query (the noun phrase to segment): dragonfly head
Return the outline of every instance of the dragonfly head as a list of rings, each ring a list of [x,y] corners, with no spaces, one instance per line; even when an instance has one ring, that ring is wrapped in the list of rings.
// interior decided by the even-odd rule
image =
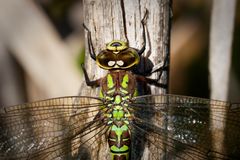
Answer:
[[[97,55],[96,60],[97,65],[102,68],[106,70],[123,70],[131,68],[139,63],[140,59],[140,57],[137,50],[128,46],[128,43],[123,41],[118,40],[114,40],[106,44],[106,49],[103,50]]]

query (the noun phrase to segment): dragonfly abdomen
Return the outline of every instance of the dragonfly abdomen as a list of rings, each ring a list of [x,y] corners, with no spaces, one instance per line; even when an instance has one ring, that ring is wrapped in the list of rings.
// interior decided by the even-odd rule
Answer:
[[[130,146],[131,142],[130,135],[130,131],[127,124],[123,124],[120,126],[113,124],[109,133],[108,140],[110,150],[111,154],[111,159],[114,160],[128,160],[129,158]]]
[[[131,115],[128,110],[128,106],[125,102],[124,97],[119,96],[121,95],[116,95],[113,102],[108,106],[112,106],[110,108],[111,112],[107,114],[109,118],[108,121],[109,126],[110,124],[110,129],[108,137],[108,141],[111,154],[112,160],[128,160],[129,158],[130,149],[131,141],[131,134],[129,126],[129,122],[131,118]]]
[[[136,82],[132,75],[128,72],[124,71],[119,71],[117,72],[110,72],[102,81],[101,91],[100,94],[102,98],[106,100],[107,104],[106,103],[105,114],[107,118],[107,123],[109,126],[109,131],[107,136],[108,138],[108,142],[110,150],[111,158],[113,160],[129,160],[131,141],[131,132],[129,126],[131,118],[131,114],[129,110],[128,102],[129,104],[129,99],[135,95],[135,86]]]

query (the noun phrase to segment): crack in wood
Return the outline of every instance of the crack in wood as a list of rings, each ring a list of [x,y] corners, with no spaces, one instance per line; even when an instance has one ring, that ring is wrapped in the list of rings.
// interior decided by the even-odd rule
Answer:
[[[126,20],[125,6],[124,1],[125,0],[121,0],[121,9],[122,11],[123,25],[125,38],[128,43],[129,43],[128,37],[127,34]]]

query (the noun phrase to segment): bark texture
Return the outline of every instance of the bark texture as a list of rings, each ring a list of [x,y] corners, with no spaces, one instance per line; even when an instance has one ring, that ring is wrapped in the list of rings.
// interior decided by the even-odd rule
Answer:
[[[143,46],[142,29],[141,21],[147,9],[149,12],[146,28],[147,28],[147,44],[145,52],[143,56],[148,57],[155,65],[161,63],[168,54],[169,56],[169,38],[170,22],[169,20],[171,16],[170,0],[155,0],[151,1],[143,0],[139,1],[139,0],[126,1],[122,0],[121,1],[115,0],[106,1],[84,0],[84,22],[91,32],[93,44],[95,49],[96,54],[98,54],[100,50],[104,49],[106,44],[107,43],[113,40],[121,40],[129,42],[129,46],[135,48],[139,49]],[[88,51],[86,45],[86,52],[85,65],[90,75],[91,79],[96,79],[101,77],[106,74],[102,69],[98,68],[93,60],[89,56]],[[166,89],[152,88],[152,93],[166,93]],[[165,72],[161,79],[164,83],[168,83],[168,78]],[[157,77],[157,75],[153,75],[153,77]]]

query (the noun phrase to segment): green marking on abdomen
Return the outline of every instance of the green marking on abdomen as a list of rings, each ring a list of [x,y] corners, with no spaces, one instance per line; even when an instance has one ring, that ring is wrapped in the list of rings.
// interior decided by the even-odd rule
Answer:
[[[107,74],[107,90],[105,91],[101,90],[100,92],[100,96],[101,98],[105,98],[106,102],[108,102],[103,110],[104,113],[106,109],[106,113],[103,115],[108,119],[107,123],[110,127],[110,133],[115,131],[115,133],[108,137],[108,141],[112,141],[108,143],[112,145],[110,147],[112,160],[115,157],[123,157],[127,160],[129,159],[130,146],[131,142],[130,135],[130,130],[128,126],[130,122],[129,122],[128,118],[132,116],[131,115],[128,110],[128,103],[126,103],[132,96],[136,96],[138,94],[137,93],[136,89],[132,95],[132,91],[129,91],[129,75],[127,74],[124,75],[121,82],[120,83],[119,81],[120,85],[117,85],[113,78],[112,74]],[[120,86],[117,89],[116,86]],[[107,110],[111,112],[107,113]]]
[[[119,147],[115,145],[113,145],[110,147],[111,151],[111,154],[112,160],[114,160],[114,157],[119,157],[124,156],[126,160],[130,159],[129,158],[129,150],[130,150],[129,146],[128,146],[124,144],[123,145]],[[129,140],[130,138],[130,137],[122,139],[121,140],[123,133],[124,132],[128,132],[129,130],[128,125],[124,124],[120,127],[115,125],[112,125],[111,130],[112,131],[116,133],[117,137],[114,139],[108,139],[115,142],[117,143],[115,144],[119,144],[121,143]]]

